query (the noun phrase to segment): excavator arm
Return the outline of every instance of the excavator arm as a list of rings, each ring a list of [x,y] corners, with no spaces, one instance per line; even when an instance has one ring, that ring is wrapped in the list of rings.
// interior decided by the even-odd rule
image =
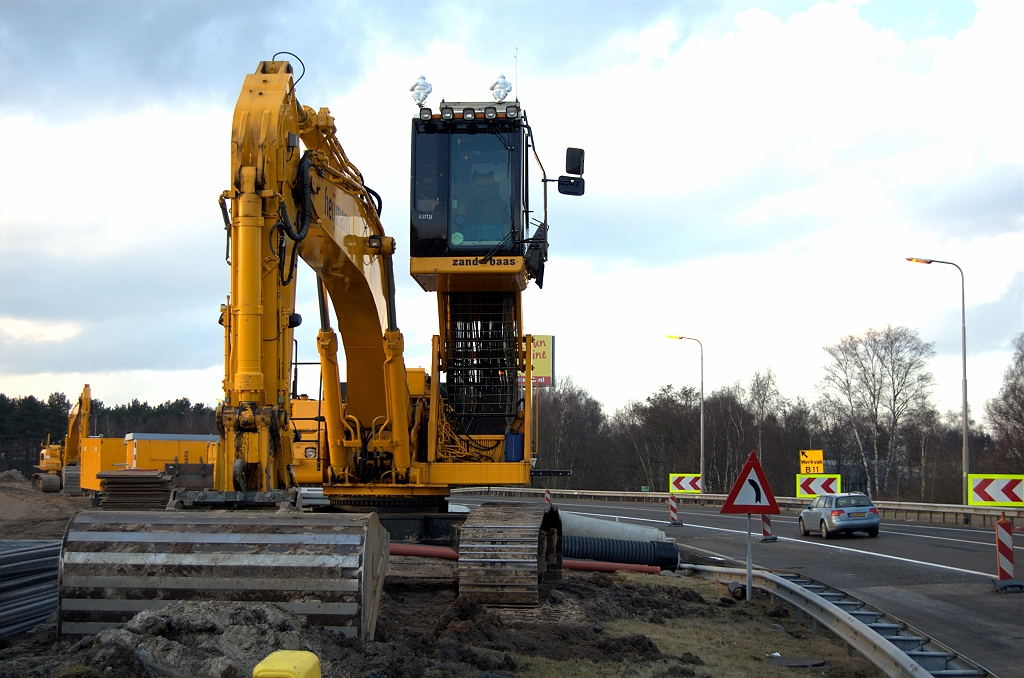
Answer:
[[[217,414],[224,443],[216,474],[219,490],[263,491],[290,487],[291,430],[288,424],[292,331],[299,319],[294,313],[295,271],[299,257],[315,272],[322,307],[318,347],[326,386],[322,410],[329,450],[327,483],[358,481],[358,452],[365,449],[389,455],[392,480],[408,479],[410,460],[409,399],[402,356],[403,342],[395,320],[393,266],[394,240],[385,236],[373,198],[337,140],[335,120],[326,107],[316,111],[298,102],[288,62],[262,62],[256,73],[247,76],[234,113],[231,150],[233,188],[222,196],[230,200],[231,295],[223,310],[225,330],[225,399]],[[329,304],[338,318],[348,371],[346,400],[342,403],[339,387],[338,338],[330,323]]]

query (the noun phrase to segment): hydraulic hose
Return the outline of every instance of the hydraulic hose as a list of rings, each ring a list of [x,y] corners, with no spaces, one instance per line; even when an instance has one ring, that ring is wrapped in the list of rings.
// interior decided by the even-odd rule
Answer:
[[[279,221],[274,225],[282,229],[291,239],[297,243],[302,241],[307,235],[311,219],[312,207],[311,187],[309,177],[309,173],[311,166],[311,151],[307,150],[303,155],[299,164],[298,176],[300,183],[301,200],[302,204],[299,219],[299,230],[295,231],[289,216],[286,204],[282,201]]]

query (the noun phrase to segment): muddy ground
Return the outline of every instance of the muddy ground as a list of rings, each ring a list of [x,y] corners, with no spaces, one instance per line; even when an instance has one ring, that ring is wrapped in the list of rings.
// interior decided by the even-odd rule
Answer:
[[[91,507],[91,500],[83,497],[69,497],[62,494],[45,494],[34,490],[31,481],[27,479],[17,470],[9,470],[0,474],[0,539],[8,540],[21,539],[62,539],[68,519],[77,511]]]
[[[270,604],[179,603],[158,612],[142,612],[124,627],[81,638],[57,639],[54,619],[30,632],[0,641],[0,677],[49,678],[222,678],[251,676],[254,665],[277,648],[310,650],[320,658],[324,676],[377,678],[510,676],[533,677],[634,676],[641,678],[685,676],[879,676],[863,659],[845,657],[845,646],[824,633],[812,636],[785,606],[772,607],[767,596],[758,597],[752,606],[732,601],[725,586],[694,577],[566,572],[562,581],[542,591],[542,606],[531,609],[484,608],[458,597],[453,562],[397,556],[391,557],[374,641],[363,643],[308,624]],[[66,518],[83,506],[81,500],[33,492],[29,483],[0,481],[0,531],[4,538],[60,538]],[[775,650],[788,657],[819,656],[825,663],[813,669],[787,669],[767,665],[765,658]]]

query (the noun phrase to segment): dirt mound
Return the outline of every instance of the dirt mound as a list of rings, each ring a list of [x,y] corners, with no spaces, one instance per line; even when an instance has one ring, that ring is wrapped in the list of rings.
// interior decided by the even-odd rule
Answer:
[[[180,602],[161,610],[141,612],[121,628],[110,629],[74,642],[67,640],[52,644],[48,651],[29,658],[18,652],[17,646],[0,653],[0,675],[44,676],[59,675],[64,677],[101,675],[105,678],[229,678],[251,675],[255,665],[271,652],[281,649],[312,651],[320,657],[326,675],[332,675],[332,660],[346,644],[346,640],[318,627],[310,627],[303,619],[291,616],[272,604],[245,603]],[[35,643],[44,644],[54,636],[55,622],[37,631]]]
[[[656,601],[659,610],[669,601],[692,612],[712,608],[690,589],[641,586],[607,576],[568,574],[557,588],[549,592],[540,610],[523,611],[486,609],[448,590],[401,590],[384,594],[378,620],[377,641],[363,643],[313,625],[266,603],[179,602],[159,611],[141,612],[121,628],[106,630],[94,636],[56,641],[54,621],[16,639],[0,653],[0,676],[16,675],[28,678],[238,678],[251,675],[254,666],[269,653],[281,649],[313,651],[320,659],[324,678],[387,676],[391,678],[470,678],[484,674],[511,675],[529,663],[531,657],[656,665],[659,677],[695,675],[690,667],[704,663],[689,652],[681,656],[664,655],[649,637],[639,634],[615,636],[605,631],[594,617],[580,614],[581,602],[595,604],[587,609],[604,609],[601,618],[647,618],[647,611],[629,606],[637,601]]]
[[[691,589],[683,587],[664,588],[634,585],[603,573],[596,572],[581,578],[572,578],[565,582],[549,595],[556,602],[566,595],[574,597],[588,617],[597,621],[610,621],[620,619],[636,619],[653,623],[661,623],[667,620],[690,615],[709,615],[710,604],[699,594]]]
[[[18,469],[11,469],[0,473],[0,483],[11,483],[28,484],[32,482],[24,477]]]

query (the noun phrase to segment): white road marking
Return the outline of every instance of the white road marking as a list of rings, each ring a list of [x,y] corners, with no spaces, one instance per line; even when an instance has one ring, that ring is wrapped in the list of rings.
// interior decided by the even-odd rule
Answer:
[[[949,541],[987,546],[994,546],[994,542],[986,542],[935,536],[893,531],[895,530],[885,529],[884,532],[888,534],[894,534],[937,540]],[[1018,546],[1014,546],[1014,550],[1024,551],[1024,547]]]

